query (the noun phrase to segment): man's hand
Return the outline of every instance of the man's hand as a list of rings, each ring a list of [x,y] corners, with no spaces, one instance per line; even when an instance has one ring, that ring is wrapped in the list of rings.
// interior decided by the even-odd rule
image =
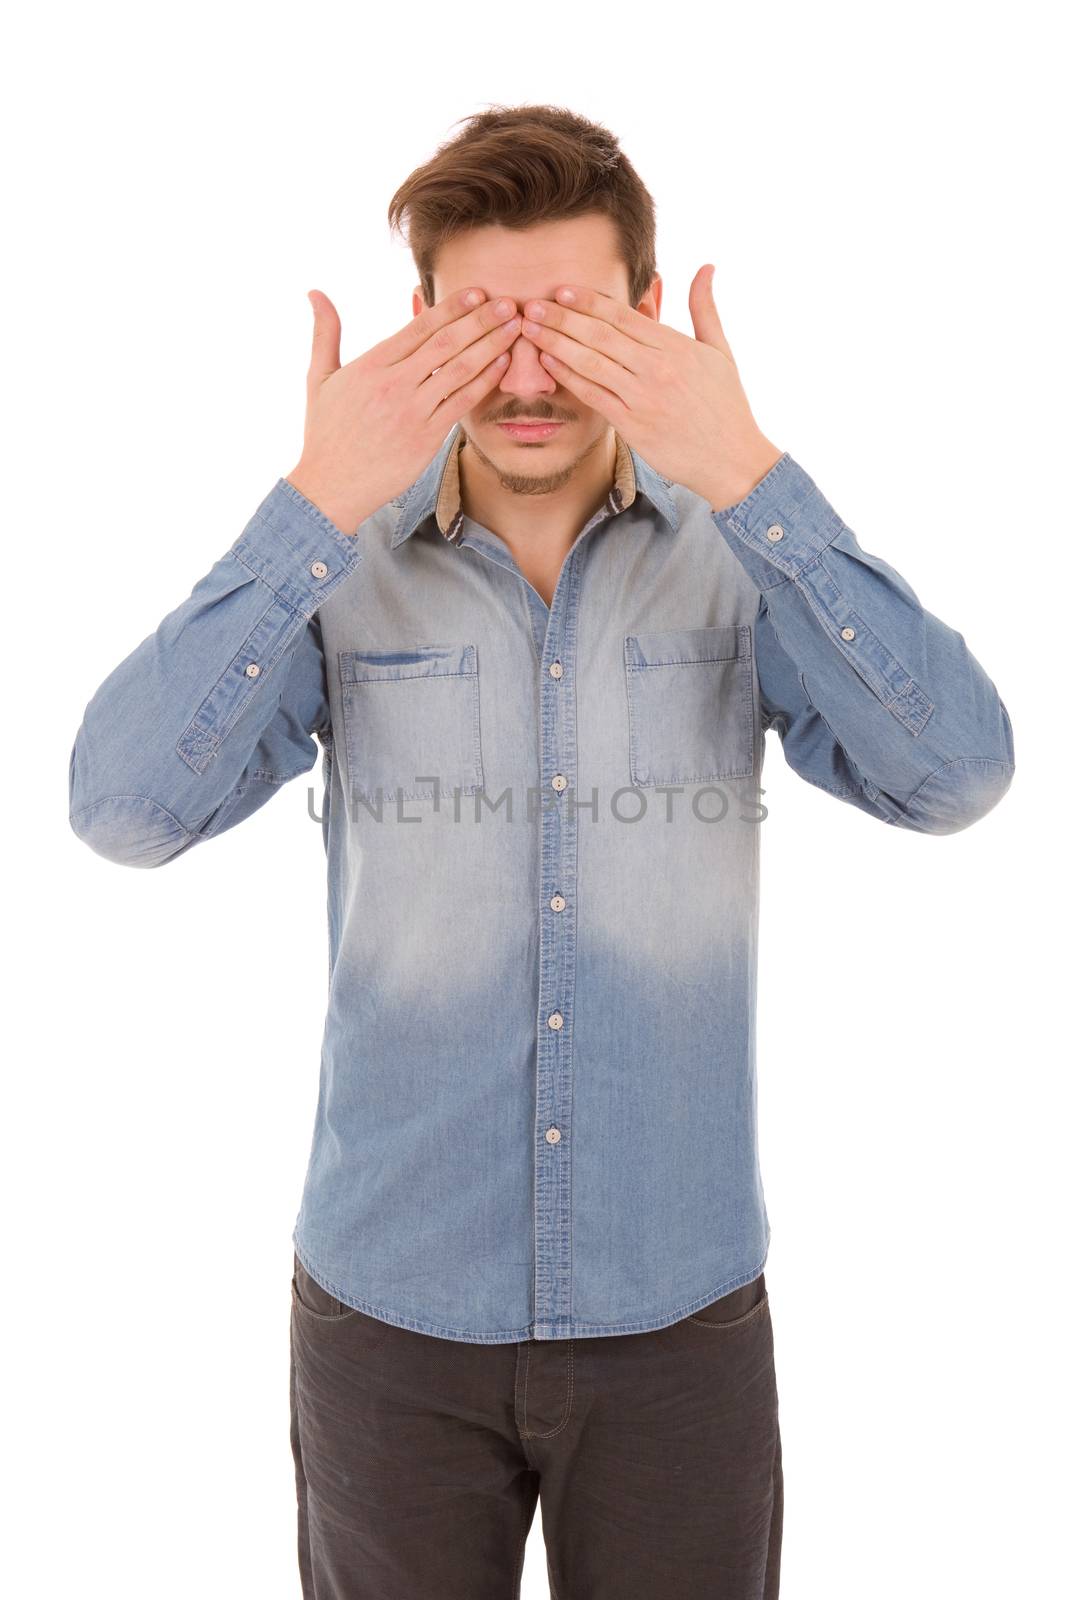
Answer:
[[[310,292],[315,319],[308,380],[303,456],[286,480],[323,512],[343,533],[354,534],[361,522],[411,484],[432,458],[452,426],[499,383],[510,359],[509,348],[520,331],[513,298],[488,303],[481,288],[456,292],[436,306],[426,308],[404,328],[343,367],[340,362],[341,322],[326,294]]]
[[[552,301],[527,301],[521,332],[539,347],[544,368],[581,401],[604,415],[626,442],[663,475],[692,489],[718,511],[741,500],[783,455],[762,433],[754,421],[710,291],[714,266],[701,267],[691,285],[689,300],[695,339],[649,317],[617,299],[577,285],[558,288]],[[535,307],[543,306],[543,316],[533,321]]]

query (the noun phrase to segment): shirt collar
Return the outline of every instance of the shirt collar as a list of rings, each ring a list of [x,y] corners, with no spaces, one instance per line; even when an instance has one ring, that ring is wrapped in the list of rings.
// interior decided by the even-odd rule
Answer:
[[[462,542],[465,520],[460,497],[459,456],[467,437],[461,423],[457,424],[455,432],[449,435],[422,474],[395,504],[399,507],[397,523],[392,539],[392,548],[396,548],[433,514],[433,524],[447,541],[457,544]],[[673,530],[678,528],[678,513],[670,488],[670,481],[654,470],[615,433],[616,451],[614,480],[607,502],[612,513],[629,508],[639,491],[647,497]]]

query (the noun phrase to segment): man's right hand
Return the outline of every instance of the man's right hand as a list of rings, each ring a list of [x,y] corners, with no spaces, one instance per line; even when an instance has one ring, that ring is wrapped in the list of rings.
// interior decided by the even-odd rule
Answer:
[[[307,393],[303,454],[286,480],[325,514],[343,533],[355,534],[361,522],[411,484],[430,461],[452,427],[500,382],[510,359],[509,349],[521,327],[514,300],[487,302],[481,289],[466,289],[423,311],[404,328],[343,367],[340,363],[341,322],[329,297],[317,290],[309,293],[315,317]],[[472,293],[479,298],[472,310],[465,298]]]

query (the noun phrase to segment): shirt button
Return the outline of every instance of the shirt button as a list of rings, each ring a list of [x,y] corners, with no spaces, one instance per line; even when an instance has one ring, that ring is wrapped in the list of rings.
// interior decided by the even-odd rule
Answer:
[[[564,775],[558,774],[551,779],[552,786],[555,791],[560,792],[567,787],[568,780]]]
[[[561,1133],[559,1129],[553,1126],[546,1131],[545,1136],[546,1141],[551,1144],[555,1144],[559,1142],[561,1138]]]
[[[780,524],[774,523],[767,530],[767,538],[773,542],[776,542],[784,536],[784,529]]]
[[[251,678],[257,677],[261,671],[258,663],[252,662],[245,667],[245,674]]]
[[[554,1030],[562,1029],[564,1020],[562,1015],[558,1011],[550,1014],[547,1020],[549,1027]]]
[[[558,660],[552,662],[548,669],[551,676],[555,679],[561,678],[563,674],[563,665]]]
[[[847,626],[840,629],[841,637],[848,642],[855,638],[855,630]]]
[[[562,895],[557,893],[551,897],[550,903],[551,909],[556,912],[562,911],[566,906],[566,900]]]
[[[317,578],[324,578],[328,573],[328,567],[322,560],[317,560],[311,564],[310,572]]]

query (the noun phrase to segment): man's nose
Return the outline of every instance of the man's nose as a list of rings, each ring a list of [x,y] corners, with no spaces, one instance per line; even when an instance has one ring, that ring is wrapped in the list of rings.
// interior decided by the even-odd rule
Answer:
[[[533,342],[520,334],[510,345],[511,360],[499,384],[500,392],[527,395],[555,392],[556,383],[539,359],[539,349]]]

